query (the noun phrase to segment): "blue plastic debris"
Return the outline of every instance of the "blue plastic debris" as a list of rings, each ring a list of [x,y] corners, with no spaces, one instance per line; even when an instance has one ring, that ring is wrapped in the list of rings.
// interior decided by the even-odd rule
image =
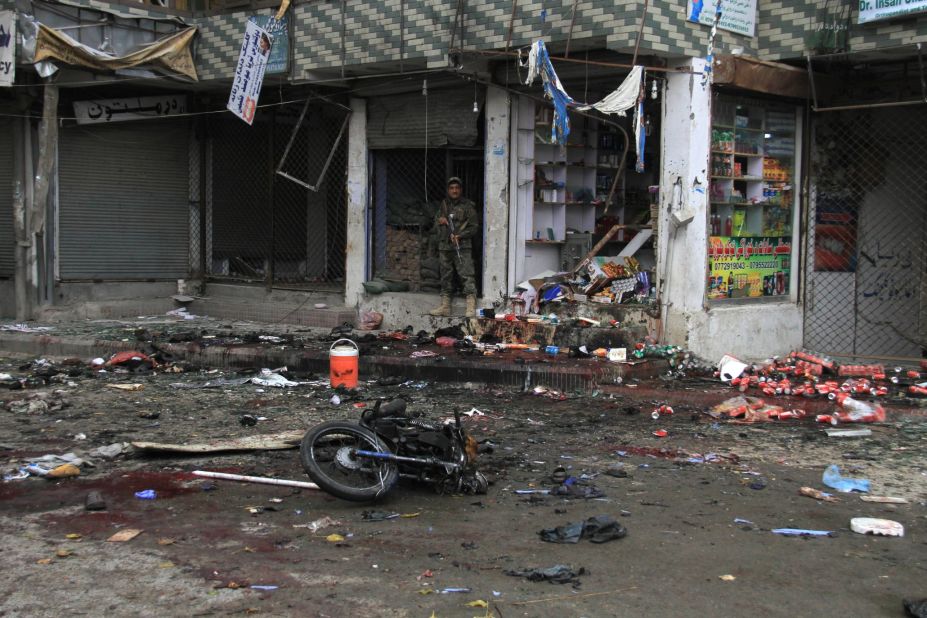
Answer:
[[[278,586],[274,585],[251,585],[250,587],[251,589],[260,590],[274,590],[278,589]]]
[[[440,594],[463,593],[470,593],[472,589],[470,588],[455,588],[445,588],[440,591]]]
[[[833,531],[786,528],[772,529],[772,533],[787,536],[810,536],[814,537],[825,536],[829,537],[834,535]]]
[[[152,489],[146,489],[148,490],[143,490],[135,493],[135,497],[139,499],[148,500],[152,500],[156,499],[156,491]]]
[[[746,519],[740,518],[735,518],[734,521],[735,524],[743,524],[752,526],[756,525],[751,521]]]
[[[856,491],[866,493],[870,491],[870,481],[867,479],[856,479],[841,476],[839,468],[836,464],[832,464],[823,472],[822,483],[841,492],[849,492]]]

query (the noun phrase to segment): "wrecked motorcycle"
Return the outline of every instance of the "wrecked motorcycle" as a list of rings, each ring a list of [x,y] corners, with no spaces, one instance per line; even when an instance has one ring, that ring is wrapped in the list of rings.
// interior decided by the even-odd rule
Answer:
[[[401,477],[432,484],[440,493],[485,493],[488,485],[486,478],[473,467],[477,452],[477,443],[461,425],[459,412],[454,412],[454,422],[441,423],[428,420],[406,411],[407,403],[400,398],[387,403],[377,402],[373,408],[364,409],[358,422],[342,421],[325,422],[309,430],[302,440],[300,448],[301,463],[309,476],[319,487],[333,495],[350,501],[367,502],[380,498],[392,489]]]

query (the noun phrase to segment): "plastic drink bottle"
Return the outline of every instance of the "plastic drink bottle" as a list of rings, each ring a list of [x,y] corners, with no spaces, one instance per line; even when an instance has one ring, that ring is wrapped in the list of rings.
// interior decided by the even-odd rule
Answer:
[[[841,392],[836,394],[835,401],[842,409],[834,415],[842,422],[885,422],[886,414],[884,409],[881,405],[857,400],[850,397],[845,393]]]

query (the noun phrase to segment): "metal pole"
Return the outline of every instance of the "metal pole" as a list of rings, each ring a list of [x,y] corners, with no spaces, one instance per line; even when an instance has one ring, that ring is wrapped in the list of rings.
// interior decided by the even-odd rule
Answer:
[[[550,56],[551,61],[557,61],[577,63],[603,67],[631,69],[635,65],[619,63],[616,63]],[[458,48],[450,51],[462,54],[468,54],[488,56],[500,56],[517,57],[517,52],[509,51],[479,50]],[[701,74],[701,72],[682,67],[673,68],[649,66],[644,66],[645,70],[651,72],[676,73],[692,73]]]
[[[632,61],[632,65],[636,64],[642,33],[648,10],[649,0],[644,0],[643,10],[640,23],[635,45]]]
[[[839,111],[860,110],[882,108],[889,108],[927,104],[927,100],[914,100],[912,101],[904,101],[884,103],[861,104],[855,105],[841,106],[822,108],[814,108],[813,111],[818,112],[828,112]]]
[[[274,280],[276,241],[276,224],[275,183],[274,154],[274,135],[276,127],[276,109],[271,115],[268,133],[268,170],[270,217],[270,241],[269,254],[267,257],[267,266],[265,276],[265,284],[268,292],[272,290]]]
[[[208,183],[207,172],[209,161],[208,153],[209,133],[209,121],[208,116],[203,116],[200,121],[200,167],[199,190],[199,242],[200,246],[199,255],[198,277],[201,281],[200,285],[204,287],[207,271],[207,232],[206,228],[207,222],[206,210],[207,206],[207,189]]]
[[[578,0],[573,0],[572,9],[571,19],[568,34],[564,55],[565,59],[569,57],[570,46],[575,20],[577,9]]]
[[[517,0],[513,0],[512,8],[506,41],[505,50],[506,54],[509,51],[513,32],[514,24],[514,19],[516,14],[517,6]]]

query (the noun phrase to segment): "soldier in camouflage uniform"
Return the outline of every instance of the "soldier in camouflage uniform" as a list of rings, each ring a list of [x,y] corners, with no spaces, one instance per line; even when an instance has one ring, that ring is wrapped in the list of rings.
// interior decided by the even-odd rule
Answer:
[[[438,242],[441,280],[441,304],[429,313],[435,316],[450,316],[451,300],[455,272],[461,280],[463,291],[466,296],[466,316],[474,316],[476,309],[476,297],[475,274],[471,240],[479,230],[478,216],[475,205],[472,201],[462,197],[462,184],[459,178],[453,177],[448,181],[446,198],[442,201],[436,214],[434,227]]]

